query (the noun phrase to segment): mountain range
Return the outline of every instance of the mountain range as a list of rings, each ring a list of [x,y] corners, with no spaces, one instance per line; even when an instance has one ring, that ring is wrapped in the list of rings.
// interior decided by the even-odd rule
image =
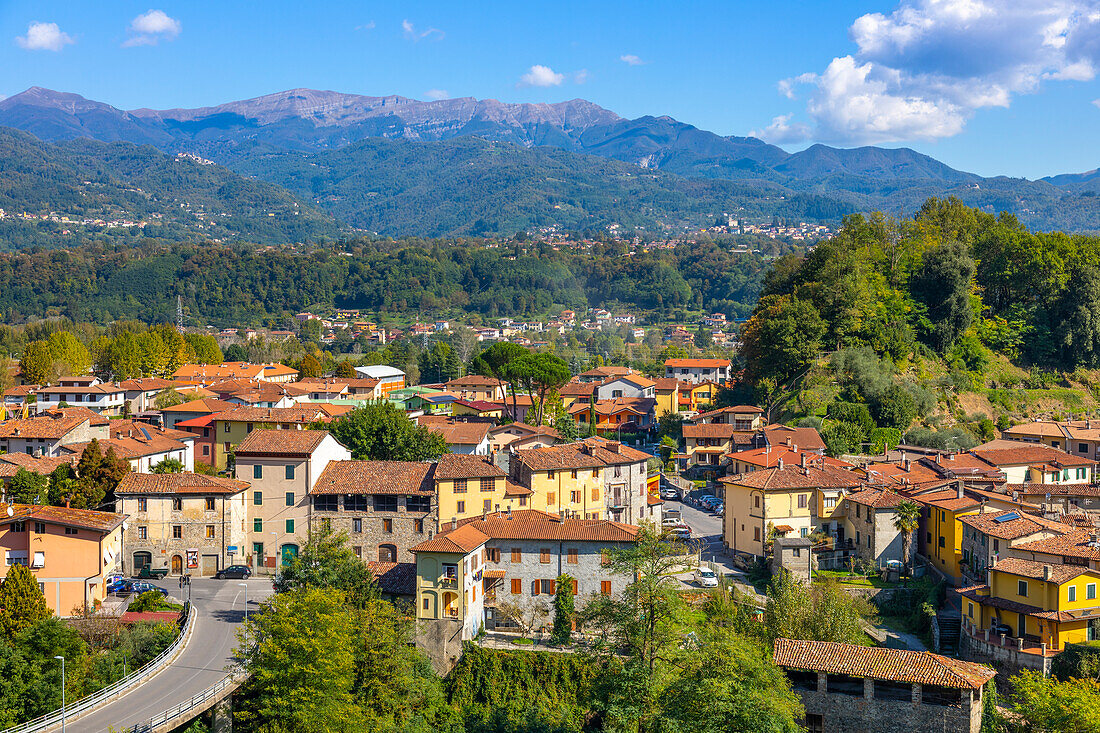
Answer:
[[[384,233],[435,234],[465,233],[479,220],[484,231],[504,231],[542,222],[574,227],[620,223],[633,226],[671,226],[731,212],[833,220],[850,211],[884,210],[896,214],[912,213],[929,196],[956,196],[971,206],[1014,214],[1033,228],[1100,231],[1100,173],[1068,174],[1035,181],[1004,177],[987,178],[956,169],[911,149],[868,147],[844,149],[817,144],[794,154],[752,137],[721,136],[664,116],[627,119],[582,98],[554,104],[513,104],[469,98],[423,101],[396,96],[364,96],[301,88],[206,108],[126,111],[76,95],[35,87],[0,101],[0,126],[16,128],[55,144],[87,137],[102,142],[153,146],[165,154],[190,153],[208,158],[236,173],[276,184],[343,223]],[[486,195],[475,212],[454,208],[478,203],[455,193],[456,184]],[[518,200],[507,200],[510,186]]]

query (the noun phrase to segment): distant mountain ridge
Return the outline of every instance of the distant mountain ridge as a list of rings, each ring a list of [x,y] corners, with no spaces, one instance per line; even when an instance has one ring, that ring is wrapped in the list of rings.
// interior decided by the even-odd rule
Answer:
[[[895,214],[911,214],[927,197],[955,195],[968,204],[992,212],[1009,211],[1034,228],[1100,231],[1100,173],[1067,174],[1036,181],[1004,177],[986,178],[960,170],[909,148],[866,147],[843,149],[818,144],[793,154],[753,137],[722,136],[665,116],[646,116],[631,120],[583,99],[547,104],[512,104],[467,97],[426,102],[399,96],[370,96],[306,89],[294,89],[204,108],[126,111],[73,94],[35,87],[0,101],[0,125],[27,131],[48,142],[85,137],[107,142],[122,141],[152,145],[167,153],[193,152],[251,176],[286,186],[281,174],[257,164],[263,153],[293,152],[318,155],[377,139],[426,144],[476,137],[529,149],[544,147],[620,161],[641,168],[690,178],[732,181],[761,199],[802,194],[833,199],[839,206],[811,206],[820,211],[885,211]],[[582,192],[610,170],[577,163],[586,173],[555,191],[560,196],[572,187]],[[474,159],[463,158],[483,174],[504,170],[493,160],[502,150],[479,146]],[[348,221],[356,220],[336,199],[315,197],[315,204]],[[443,161],[453,154],[430,146],[420,149],[426,161]],[[326,157],[324,165],[357,165],[363,155]],[[334,180],[349,180],[357,171],[329,169]],[[622,205],[642,209],[645,200],[628,200]],[[305,194],[298,171],[292,189]],[[412,162],[419,149],[399,149]],[[412,166],[427,175],[430,164]],[[315,189],[331,188],[318,180]]]

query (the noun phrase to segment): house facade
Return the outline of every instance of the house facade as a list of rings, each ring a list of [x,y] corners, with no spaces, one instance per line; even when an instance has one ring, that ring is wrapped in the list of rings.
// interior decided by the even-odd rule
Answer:
[[[709,382],[724,384],[731,378],[731,362],[727,359],[667,359],[665,363],[665,378],[674,377],[682,381],[694,383]]]

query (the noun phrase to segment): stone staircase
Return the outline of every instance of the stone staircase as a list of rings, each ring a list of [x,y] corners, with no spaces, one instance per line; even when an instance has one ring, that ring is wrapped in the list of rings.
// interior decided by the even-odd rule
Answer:
[[[937,619],[939,627],[939,653],[947,655],[957,655],[959,650],[959,644],[961,632],[961,622],[958,616],[938,615]]]

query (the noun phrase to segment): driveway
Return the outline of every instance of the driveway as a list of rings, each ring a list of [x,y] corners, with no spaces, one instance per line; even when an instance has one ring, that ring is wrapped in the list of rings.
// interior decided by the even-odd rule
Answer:
[[[66,725],[68,730],[77,733],[99,733],[112,729],[124,729],[147,720],[169,708],[188,700],[220,680],[233,660],[233,652],[237,645],[236,632],[244,617],[246,590],[249,613],[256,612],[259,602],[272,594],[271,579],[264,577],[246,581],[197,578],[192,582],[192,600],[197,616],[193,635],[182,652],[173,663],[149,680],[102,708]],[[177,579],[170,578],[156,583],[175,597],[180,593]]]

